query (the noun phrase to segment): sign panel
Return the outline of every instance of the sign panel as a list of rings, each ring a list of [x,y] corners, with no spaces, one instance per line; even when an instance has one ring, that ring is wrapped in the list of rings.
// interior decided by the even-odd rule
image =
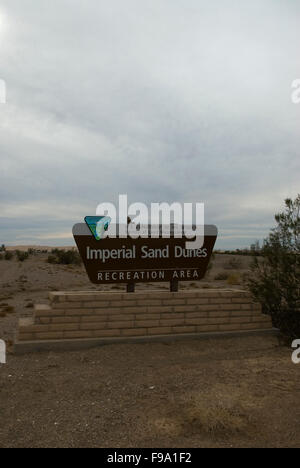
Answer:
[[[91,282],[96,284],[154,282],[193,281],[201,280],[205,275],[217,236],[217,228],[213,226],[205,226],[204,244],[201,249],[191,250],[186,250],[186,242],[192,242],[185,237],[177,238],[171,235],[170,238],[141,238],[135,239],[129,238],[108,238],[96,240],[85,223],[75,224],[73,231],[74,238],[88,275]]]

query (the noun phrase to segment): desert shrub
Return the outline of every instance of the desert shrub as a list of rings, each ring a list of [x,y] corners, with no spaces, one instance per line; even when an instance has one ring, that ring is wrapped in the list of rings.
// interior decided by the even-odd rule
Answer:
[[[277,225],[271,232],[261,248],[261,257],[260,261],[254,256],[252,267],[252,273],[248,281],[248,287],[255,299],[262,304],[263,311],[271,316],[273,321],[274,326],[278,327],[285,335],[300,338],[300,193],[295,200],[289,199],[285,200],[285,211],[276,215],[275,218]]]
[[[8,261],[12,260],[13,256],[14,256],[12,252],[8,251],[6,251],[4,257],[4,259]]]
[[[48,255],[47,262],[50,264],[56,264],[58,263],[58,259],[56,255]]]
[[[21,262],[23,262],[29,258],[29,256],[28,252],[24,252],[17,250],[16,252],[17,260]]]
[[[81,264],[81,260],[80,256],[78,252],[74,250],[66,250],[53,249],[52,254],[48,256],[48,263],[56,264],[69,265],[79,265]]]
[[[230,285],[239,285],[240,283],[240,276],[238,274],[234,273],[230,275],[229,275],[227,279],[227,283]]]
[[[215,280],[218,281],[226,281],[228,279],[229,275],[230,274],[223,272],[225,273],[219,273],[219,274],[215,276]]]

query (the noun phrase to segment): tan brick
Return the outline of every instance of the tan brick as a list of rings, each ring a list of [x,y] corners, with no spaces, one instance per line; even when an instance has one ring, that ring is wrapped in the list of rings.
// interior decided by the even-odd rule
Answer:
[[[121,335],[124,336],[146,336],[147,334],[147,330],[146,328],[142,328],[134,329],[136,328],[133,328],[129,329],[122,329],[121,331]]]
[[[147,312],[152,313],[159,313],[157,314],[164,313],[169,313],[173,311],[173,307],[171,306],[149,306],[151,307],[147,307]]]
[[[94,294],[75,294],[73,295],[68,295],[67,297],[67,301],[70,302],[90,302],[98,300],[99,301],[102,299]],[[106,303],[108,303],[107,301]],[[104,302],[104,299],[103,300]]]
[[[87,322],[85,323],[81,323],[80,326],[80,330],[100,330],[107,329],[107,322]]]
[[[192,313],[186,313],[185,316],[186,319],[203,318],[207,318],[209,314],[208,312],[196,312]]]
[[[178,313],[172,312],[174,313],[165,313],[161,314],[161,319],[183,319],[185,318],[185,314],[176,312]]]
[[[132,306],[134,307],[126,307],[122,309],[120,313],[130,313],[134,314],[143,313],[147,313],[148,311],[147,307],[146,306],[142,306],[136,307]]]
[[[197,306],[189,305],[185,305],[181,306],[174,306],[174,312],[185,312],[183,313],[189,312],[193,312],[197,310]]]
[[[109,306],[109,301],[102,301],[98,300],[100,301],[83,301],[82,306],[84,308],[95,308],[99,309],[108,308]]]
[[[135,319],[138,320],[156,320],[160,319],[161,315],[162,314],[154,314],[150,313],[148,314],[135,314]]]
[[[120,330],[116,329],[109,330],[105,329],[107,330],[96,330],[92,332],[92,336],[95,337],[99,338],[114,337],[119,337],[120,335]]]
[[[234,310],[230,311],[232,317],[233,316],[238,316],[240,317],[253,315],[252,311],[250,310],[245,310],[241,309],[239,310]]]
[[[89,309],[83,308],[85,309],[75,309],[67,310],[66,312],[66,316],[75,316],[90,315],[95,314],[95,310],[93,309]]]
[[[224,311],[221,310],[217,311],[213,311],[209,312],[208,316],[211,318],[220,317],[228,317],[226,318],[230,317],[231,313],[230,311]]]
[[[250,316],[245,316],[243,317],[234,317],[230,318],[230,323],[241,323],[239,324],[246,323],[250,323],[252,321],[252,317]]]
[[[200,325],[207,324],[207,318],[186,318],[185,320],[185,324],[188,325]]]
[[[171,306],[184,305],[185,303],[185,299],[169,299],[167,300],[162,300],[163,305]]]
[[[135,323],[135,327],[142,328],[155,327],[160,325],[160,321],[158,320],[136,320]]]
[[[108,313],[109,320],[112,321],[133,320],[135,319],[135,315],[134,314],[130,314],[126,313],[127,314],[123,314],[109,315]]]
[[[49,327],[49,331],[65,331],[78,330],[79,328],[79,323],[61,323],[63,324],[58,324],[50,325]]]
[[[80,319],[80,316],[63,316],[61,317],[54,317],[51,319],[51,323],[55,324],[70,323],[79,323]]]
[[[231,303],[233,304],[224,304],[220,305],[220,310],[228,310],[232,311],[237,310],[241,310],[241,305],[239,304],[235,304]]]
[[[35,339],[35,335],[32,333],[20,333],[18,336],[18,340],[21,341],[33,341]]]
[[[252,311],[253,310],[252,305],[253,304],[250,303],[246,304],[241,304],[241,309],[244,310]]]
[[[108,314],[99,314],[97,315],[87,315],[80,317],[79,318],[82,323],[91,322],[98,322],[100,321],[105,322],[110,318]]]
[[[120,328],[118,329],[127,328],[133,328],[134,326],[134,321],[117,321],[115,322],[108,322],[107,324],[107,328],[109,329]]]
[[[35,338],[38,340],[58,340],[63,338],[65,333],[56,331],[57,332],[50,332],[40,333],[36,333]]]
[[[64,338],[69,339],[78,339],[83,338],[81,339],[87,338],[91,338],[93,335],[91,331],[67,331],[65,332],[64,333]]]
[[[162,304],[162,300],[146,299],[144,300],[138,300],[137,303],[138,306],[161,306]]]
[[[221,331],[234,331],[242,329],[240,324],[222,324],[218,326],[220,332]]]
[[[102,302],[119,301],[123,300],[125,295],[121,292],[98,292],[100,293],[93,292],[89,297],[85,296],[83,300],[84,301],[89,302]],[[128,300],[131,297],[127,297]]]
[[[125,313],[125,309],[123,309],[119,307],[117,308],[110,307],[102,309],[97,308],[93,309],[93,313],[96,314],[100,315],[109,314],[111,315],[116,314],[121,314]]]
[[[63,303],[56,303],[52,305],[53,310],[57,311],[60,310],[64,311],[65,310],[72,309],[76,309],[83,308],[83,302],[67,302]]]
[[[64,314],[63,310],[62,313],[56,313],[56,311],[52,310],[40,310],[35,312],[35,316],[36,318],[45,317],[50,317],[54,315],[64,315]]]
[[[210,298],[209,301],[210,304],[231,304],[231,299],[229,298],[221,298],[218,297],[214,298]]]
[[[236,298],[234,297],[231,299],[232,303],[236,303],[243,304],[250,303],[250,304],[254,301],[250,298],[252,297],[243,296],[245,297]]]
[[[164,319],[160,320],[159,326],[168,326],[172,327],[173,326],[177,326],[184,325],[185,323],[185,319],[173,318],[175,319]]]
[[[197,332],[201,333],[210,332],[214,332],[218,331],[218,326],[216,325],[200,325],[202,326],[197,326]]]
[[[50,317],[40,317],[38,320],[39,323],[44,324],[49,324],[51,321]]]
[[[258,323],[256,322],[253,323],[254,329],[267,329],[272,328],[272,323],[270,322],[260,322]]]
[[[172,332],[172,328],[170,327],[157,327],[153,328],[149,328],[148,330],[148,334],[151,335],[156,335],[171,334]]]
[[[23,327],[19,327],[19,332],[22,333],[30,333],[43,332],[47,332],[49,329],[49,325],[45,325],[41,324],[42,325],[35,324],[34,325]]]
[[[125,301],[110,301],[109,303],[109,307],[128,307],[137,306],[138,301],[137,300],[127,301],[123,300]]]
[[[213,317],[215,318],[210,318],[206,319],[207,324],[213,324],[211,325],[218,324],[229,323],[229,318],[227,317]]]
[[[172,332],[175,333],[183,333],[181,334],[190,333],[195,333],[196,331],[196,326],[176,326],[172,327]]]
[[[198,305],[196,308],[196,310],[201,311],[212,311],[221,310],[221,307],[224,307],[219,304],[209,304],[205,305]]]
[[[208,304],[209,302],[209,298],[187,298],[186,303],[189,305],[199,305]]]

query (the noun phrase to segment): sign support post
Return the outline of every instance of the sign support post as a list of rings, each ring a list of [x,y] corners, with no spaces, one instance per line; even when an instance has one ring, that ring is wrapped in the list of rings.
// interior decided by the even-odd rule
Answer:
[[[179,281],[176,279],[174,279],[170,281],[170,292],[178,292],[179,288]]]
[[[135,291],[135,283],[127,283],[127,293],[134,293]]]

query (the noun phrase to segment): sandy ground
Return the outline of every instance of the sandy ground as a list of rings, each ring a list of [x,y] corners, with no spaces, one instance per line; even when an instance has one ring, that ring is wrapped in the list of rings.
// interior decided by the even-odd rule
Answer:
[[[0,366],[0,447],[253,447],[300,447],[300,366],[291,363],[291,349],[279,345],[278,338],[268,336],[202,341],[186,341],[166,344],[162,343],[112,345],[86,351],[59,353],[45,353],[21,356],[8,355],[8,364]],[[47,255],[39,254],[22,263],[15,261],[0,261],[0,338],[12,343],[18,317],[32,315],[34,303],[48,303],[48,291],[67,290],[105,289],[90,284],[82,267],[50,265],[46,261]],[[249,268],[250,258],[238,257],[238,263],[233,268],[231,256],[217,255],[210,273],[201,283],[181,283],[181,288],[244,288],[243,279]],[[216,280],[220,273],[238,276],[237,284],[230,284],[225,280]],[[136,288],[168,288],[167,284],[146,284]],[[112,286],[123,291],[125,286]]]
[[[277,338],[269,337],[259,337],[176,342],[169,344],[157,343],[133,345],[110,345],[82,352],[46,353],[22,356],[9,356],[8,365],[0,367],[0,447],[241,447],[300,447],[300,365],[292,364],[290,349],[279,346]]]

